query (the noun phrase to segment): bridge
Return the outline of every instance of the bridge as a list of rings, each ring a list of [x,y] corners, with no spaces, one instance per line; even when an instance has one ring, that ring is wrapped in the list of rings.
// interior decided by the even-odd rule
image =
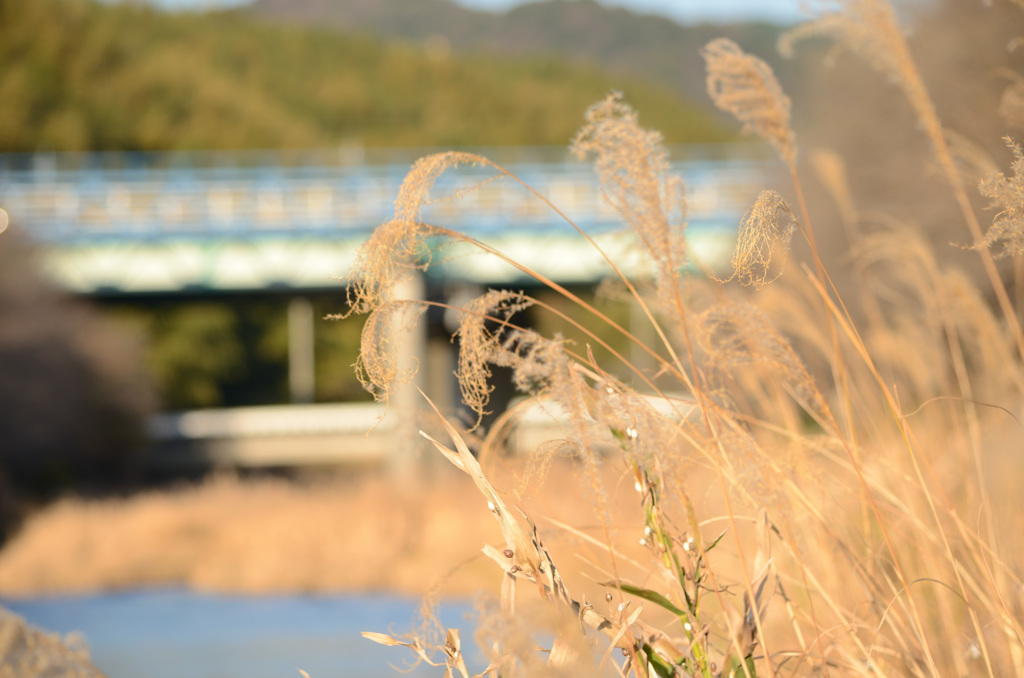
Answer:
[[[417,151],[365,151],[344,149],[310,151],[135,154],[124,153],[0,155],[0,205],[15,223],[47,247],[47,269],[61,287],[80,294],[139,294],[193,290],[317,289],[330,286],[349,269],[356,249],[375,227],[391,217],[398,189]],[[487,181],[458,200],[437,202],[425,209],[423,218],[489,241],[559,282],[593,282],[607,273],[596,255],[551,208],[513,181]],[[672,169],[686,181],[692,249],[697,257],[713,263],[729,248],[738,218],[752,202],[773,164],[749,145],[679,147]],[[564,150],[547,148],[483,149],[483,152],[558,206],[589,234],[608,235],[619,227],[618,217],[602,199],[591,165],[570,159]],[[445,262],[433,275],[485,284],[508,283],[519,275],[510,269],[456,257]],[[461,169],[444,174],[432,193],[442,197],[492,176],[494,172]],[[546,247],[534,247],[539,237]]]
[[[0,156],[0,212],[42,246],[44,269],[58,285],[75,294],[108,298],[279,291],[294,297],[289,313],[289,359],[292,402],[308,403],[313,399],[312,310],[302,294],[340,288],[359,248],[375,227],[393,216],[393,202],[412,162],[429,151],[344,148],[264,152],[13,154]],[[595,283],[610,273],[605,262],[553,209],[513,180],[494,178],[494,170],[464,167],[445,173],[430,191],[434,202],[423,209],[423,220],[471,234],[561,284]],[[717,267],[729,259],[738,221],[777,166],[763,150],[744,145],[672,147],[672,171],[684,178],[687,192],[690,254],[703,266]],[[619,217],[602,198],[592,165],[572,159],[563,148],[498,148],[479,151],[547,198],[613,254],[622,248]],[[351,416],[323,408],[323,415],[343,422],[329,432],[315,426],[297,429],[288,421],[305,416],[294,410],[166,415],[152,425],[155,438],[173,447],[203,439],[208,460],[249,460],[255,466],[275,457],[262,443],[242,449],[237,442],[284,435],[270,430],[252,433],[244,425],[264,417],[281,422],[294,448],[319,459],[309,445],[296,443],[296,436],[326,436],[342,447],[352,448],[340,439],[358,428]],[[429,271],[427,285],[458,295],[468,288],[525,283],[518,269],[454,249]],[[423,336],[413,352],[440,356]],[[206,421],[197,429],[181,422]]]

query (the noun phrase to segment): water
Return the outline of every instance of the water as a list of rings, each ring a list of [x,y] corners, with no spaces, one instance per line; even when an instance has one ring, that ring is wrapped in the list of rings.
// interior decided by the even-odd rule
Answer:
[[[413,599],[379,595],[308,596],[227,596],[197,593],[183,590],[165,590],[21,600],[0,599],[1,604],[37,627],[63,634],[81,631],[89,644],[94,664],[111,678],[300,678],[299,668],[314,678],[376,678],[401,675],[392,667],[405,668],[413,655],[409,649],[380,646],[359,636],[361,631],[395,632],[398,636],[408,631],[419,601]],[[465,652],[472,667],[482,662],[471,645],[472,634],[469,603],[442,605],[441,622],[461,629]],[[411,676],[442,675],[444,670],[421,666]]]

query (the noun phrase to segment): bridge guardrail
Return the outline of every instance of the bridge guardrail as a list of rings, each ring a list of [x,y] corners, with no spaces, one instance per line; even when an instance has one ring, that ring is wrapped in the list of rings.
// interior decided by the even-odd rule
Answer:
[[[277,157],[281,164],[222,166],[163,163],[105,168],[101,161],[71,163],[66,157],[36,166],[0,155],[0,204],[14,221],[43,243],[64,244],[102,240],[147,240],[218,237],[240,239],[277,235],[292,236],[360,237],[393,215],[393,203],[409,164],[365,165],[350,164],[288,165],[286,156]],[[671,165],[686,181],[691,219],[728,223],[744,210],[772,164],[757,154],[738,155],[734,150],[714,156],[709,151]],[[453,202],[439,202],[424,209],[424,219],[480,234],[514,224],[521,228],[546,228],[559,219],[549,208],[512,180],[487,182]],[[591,231],[615,227],[618,218],[600,197],[596,177],[588,164],[563,158],[559,160],[518,160],[507,168]],[[434,196],[450,194],[487,176],[487,170],[461,169],[444,174],[434,187]]]

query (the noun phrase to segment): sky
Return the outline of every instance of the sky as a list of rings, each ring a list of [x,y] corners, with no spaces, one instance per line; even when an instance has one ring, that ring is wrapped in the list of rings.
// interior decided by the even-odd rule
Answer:
[[[624,7],[640,13],[662,15],[683,23],[702,21],[727,21],[739,19],[759,19],[791,23],[803,17],[798,7],[806,0],[598,0],[604,4]],[[249,0],[150,0],[157,4],[174,8],[202,8],[244,4]],[[464,6],[486,10],[503,10],[518,4],[522,4],[528,0],[453,0]]]

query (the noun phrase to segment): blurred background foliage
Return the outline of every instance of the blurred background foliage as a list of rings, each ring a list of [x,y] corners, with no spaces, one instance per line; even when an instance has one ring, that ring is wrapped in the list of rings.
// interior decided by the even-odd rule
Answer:
[[[141,367],[145,351],[143,336],[117,324],[93,306],[55,289],[38,273],[32,247],[18,232],[9,229],[0,239],[0,543],[17,507],[14,497],[43,496],[74,483],[80,490],[102,489],[133,481],[138,475],[139,454],[145,442],[144,417],[154,411],[157,403],[152,381]]]
[[[280,294],[251,297],[229,297],[194,300],[174,298],[129,302],[110,302],[111,314],[122,326],[149,338],[145,364],[157,387],[161,407],[170,410],[257,405],[289,402],[287,316],[290,297]],[[350,319],[343,323],[322,319],[340,309],[343,292],[303,294],[313,305],[314,319],[315,402],[356,401],[370,399],[370,395],[359,385],[352,367],[358,355],[362,319]]]
[[[135,149],[139,150],[316,147],[351,141],[374,146],[453,146],[503,144],[566,144],[578,127],[582,111],[613,88],[623,90],[650,127],[661,130],[669,142],[714,142],[729,136],[706,113],[666,86],[607,74],[594,67],[539,55],[512,58],[483,53],[453,54],[443,39],[389,44],[371,35],[357,35],[269,22],[241,10],[207,13],[167,13],[136,4],[100,4],[91,0],[4,0],[0,5],[0,90],[5,112],[0,118],[0,151]]]
[[[767,60],[788,86],[799,80],[804,63],[779,58],[775,48],[782,26],[752,20],[729,24],[703,23],[683,25],[657,15],[643,14],[589,0],[536,0],[513,6],[501,13],[469,9],[449,0],[255,0],[241,10],[257,18],[282,23],[331,29],[342,34],[372,35],[384,41],[420,44],[447,44],[459,55],[485,54],[507,58],[546,58],[599,70],[625,82],[638,80],[655,83],[681,95],[688,103],[713,116],[727,130],[735,129],[733,122],[722,115],[711,103],[706,94],[704,61],[699,52],[712,38],[727,37]],[[644,122],[674,138],[675,134],[654,121]],[[637,106],[644,118],[656,112]]]

